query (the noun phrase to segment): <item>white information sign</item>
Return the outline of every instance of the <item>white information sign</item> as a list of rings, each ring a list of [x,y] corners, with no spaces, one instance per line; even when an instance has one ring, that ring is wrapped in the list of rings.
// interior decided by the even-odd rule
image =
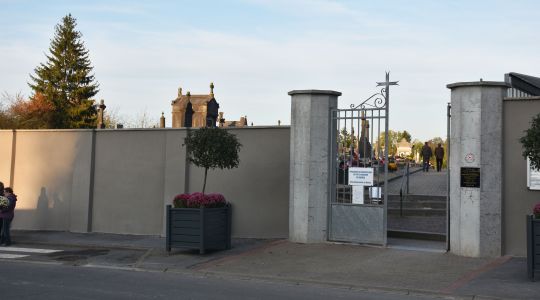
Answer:
[[[352,186],[352,203],[355,204],[364,204],[364,186]]]
[[[370,197],[373,199],[381,199],[382,197],[381,187],[370,187],[369,189],[370,193]]]
[[[532,168],[529,158],[527,158],[527,187],[531,190],[540,190],[540,170]]]
[[[349,170],[349,185],[366,186],[373,186],[373,176],[374,172],[373,168],[349,167],[351,168],[347,169]]]

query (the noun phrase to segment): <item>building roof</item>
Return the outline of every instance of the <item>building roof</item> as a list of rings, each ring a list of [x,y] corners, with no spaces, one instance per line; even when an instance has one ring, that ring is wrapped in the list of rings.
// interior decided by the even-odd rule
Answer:
[[[205,105],[213,99],[215,102],[214,93],[214,85],[212,81],[210,84],[210,92],[209,94],[197,95],[191,95],[189,91],[188,91],[186,95],[182,95],[182,90],[181,86],[178,90],[178,95],[176,99],[172,100],[172,106],[177,105],[182,107],[186,107],[188,102],[191,102],[192,105],[195,106]]]
[[[511,73],[505,74],[505,81],[511,85],[511,87],[524,92],[533,96],[540,96],[540,78],[528,75],[513,72],[509,72]]]
[[[212,95],[190,95],[190,98],[186,95],[180,95],[180,96],[173,100],[172,103],[173,105],[179,103],[179,105],[183,106],[187,105],[188,100],[189,101],[194,105],[200,105],[205,104],[211,101],[215,97]]]

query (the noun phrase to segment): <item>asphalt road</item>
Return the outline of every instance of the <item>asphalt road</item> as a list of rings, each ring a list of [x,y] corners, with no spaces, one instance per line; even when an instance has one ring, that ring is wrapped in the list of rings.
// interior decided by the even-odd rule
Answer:
[[[1,299],[131,299],[285,299],[373,299],[377,300],[404,299],[433,299],[424,295],[415,295],[393,294],[314,285],[269,282],[247,279],[239,279],[208,277],[197,277],[193,275],[163,272],[148,272],[77,266],[12,261],[0,260],[0,282],[2,282],[0,293]]]

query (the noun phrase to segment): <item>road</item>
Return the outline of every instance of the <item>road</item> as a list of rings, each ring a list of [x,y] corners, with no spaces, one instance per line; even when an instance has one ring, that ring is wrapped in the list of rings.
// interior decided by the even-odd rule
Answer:
[[[137,299],[377,299],[381,300],[402,299],[432,299],[422,295],[409,296],[402,294],[381,293],[324,286],[260,281],[249,279],[239,279],[208,277],[198,277],[194,275],[163,272],[150,272],[76,266],[58,265],[0,260],[0,282],[2,282],[1,294],[3,299],[128,299],[132,300]]]

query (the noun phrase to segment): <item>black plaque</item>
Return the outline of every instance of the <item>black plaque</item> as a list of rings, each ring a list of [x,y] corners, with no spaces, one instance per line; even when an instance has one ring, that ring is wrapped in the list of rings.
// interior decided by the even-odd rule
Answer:
[[[461,187],[465,187],[480,188],[480,168],[466,167],[462,167],[461,170]]]

